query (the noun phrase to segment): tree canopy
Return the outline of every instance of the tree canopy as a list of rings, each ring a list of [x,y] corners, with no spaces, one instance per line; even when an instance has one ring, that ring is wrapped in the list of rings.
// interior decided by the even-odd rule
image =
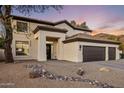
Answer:
[[[73,20],[70,22],[73,26],[86,29],[90,29],[89,28],[86,23],[87,22],[80,23],[82,24],[77,24],[75,20]]]

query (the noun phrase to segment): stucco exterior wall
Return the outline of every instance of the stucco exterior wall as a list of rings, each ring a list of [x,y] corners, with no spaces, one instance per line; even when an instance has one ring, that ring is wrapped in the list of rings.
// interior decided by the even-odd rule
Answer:
[[[65,33],[60,33],[47,31],[43,31],[46,37],[51,37],[58,38],[58,41],[56,43],[57,47],[56,48],[56,58],[59,60],[63,60],[63,57],[64,45],[62,41],[66,40],[65,39]],[[42,34],[42,31],[41,32]]]
[[[12,48],[13,56],[15,60],[26,60],[33,59],[37,59],[37,42],[38,44],[37,39],[33,38],[33,34],[31,37],[32,38],[27,38],[25,34],[13,34],[14,39],[13,37]],[[15,42],[18,41],[28,41],[29,45],[29,55],[25,56],[18,56],[16,55],[16,51],[15,48],[16,50],[15,44],[16,46]]]
[[[17,27],[16,29],[16,22],[19,20],[12,20],[12,24],[13,30],[14,31],[13,34],[13,36],[12,49],[14,60],[24,60],[37,59],[37,44],[38,46],[37,42],[38,43],[36,38],[34,38],[34,34],[32,33],[28,33],[31,32],[29,28],[31,28],[29,27],[36,28],[34,27],[38,24],[33,23],[31,24],[35,24],[31,26],[30,27],[29,22],[25,22],[28,23],[28,32],[27,33],[25,32],[26,33],[22,32],[18,32],[16,31]],[[16,41],[28,41],[29,43],[29,55],[25,56],[18,56],[16,55],[16,51],[15,48],[16,50],[15,44]],[[32,34],[30,36],[27,34]]]
[[[78,62],[78,45],[77,47],[78,43],[77,42],[74,42],[70,43],[64,44],[64,60],[75,62]]]
[[[38,33],[34,34],[31,32],[39,25],[43,25],[45,24],[40,24],[23,21],[17,20],[12,20],[12,24],[13,30],[14,31],[13,35],[14,39],[13,37],[12,48],[13,56],[15,60],[27,60],[32,59],[36,59],[40,58],[38,56],[38,44],[39,34],[42,33],[41,35],[45,38],[46,38],[46,36],[54,37],[59,38],[58,41],[58,43],[56,43],[56,58],[59,60],[63,60],[63,45],[62,41],[65,40],[65,35],[64,33],[60,33],[45,31],[39,31]],[[27,56],[16,56],[15,46],[15,42],[17,41],[28,41],[29,43],[29,55]],[[28,25],[28,31],[27,33],[21,32],[17,32],[16,29],[17,29],[16,26],[17,21],[24,22],[26,22]],[[27,37],[27,34],[31,34],[30,38]],[[46,54],[45,52],[44,55]],[[42,47],[44,48],[46,47]],[[42,49],[44,50],[46,49]],[[44,57],[46,57],[45,55]]]
[[[80,33],[85,33],[90,34],[90,32],[83,31],[77,30],[75,30],[66,24],[64,23],[57,25],[54,27],[64,28],[68,30],[68,33],[67,31],[66,36],[70,36]]]
[[[59,60],[63,60],[63,55],[64,57],[63,53],[64,49],[64,45],[62,41],[65,40],[65,34],[64,33],[60,33],[47,31],[40,30],[38,33],[39,34],[38,41],[39,41],[38,44],[39,42],[38,48],[38,52],[40,52],[38,55],[38,59],[40,59],[39,61],[46,61],[46,59],[47,61],[46,56],[43,56],[42,59],[44,60],[41,60],[41,56],[42,54],[45,55],[46,55],[46,46],[45,48],[46,45],[46,37],[51,37],[58,38],[58,41],[56,43],[56,58]],[[41,48],[40,46],[42,45],[43,46],[44,44],[44,47]],[[44,37],[45,39],[43,39]],[[43,43],[44,41],[45,43]],[[43,44],[40,44],[41,43]],[[43,51],[45,52],[42,52]]]

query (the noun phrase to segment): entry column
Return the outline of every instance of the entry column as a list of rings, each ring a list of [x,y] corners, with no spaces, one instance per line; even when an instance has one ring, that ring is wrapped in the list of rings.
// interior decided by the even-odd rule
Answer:
[[[108,47],[106,47],[105,50],[105,61],[108,61],[108,57],[109,59],[108,54]]]
[[[39,31],[38,42],[38,59],[37,57],[38,61],[46,61],[46,36],[44,32],[43,31]]]
[[[58,60],[63,60],[63,56],[64,48],[63,50],[64,46],[63,48],[63,42],[61,42],[65,39],[61,38],[58,40]]]
[[[120,52],[117,46],[116,48],[116,60],[120,59]]]

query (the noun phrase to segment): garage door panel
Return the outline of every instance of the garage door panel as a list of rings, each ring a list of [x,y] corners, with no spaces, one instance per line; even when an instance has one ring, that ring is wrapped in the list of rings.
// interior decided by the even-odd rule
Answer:
[[[105,48],[104,47],[92,46],[83,46],[83,60],[84,62],[93,61],[101,61],[105,60]]]
[[[109,56],[109,60],[115,60],[116,58],[116,49],[113,47],[109,47],[108,56]]]

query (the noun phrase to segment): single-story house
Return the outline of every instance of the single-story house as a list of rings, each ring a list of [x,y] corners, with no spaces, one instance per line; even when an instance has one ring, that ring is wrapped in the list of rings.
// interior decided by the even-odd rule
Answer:
[[[12,19],[13,37],[12,48],[13,56],[15,60],[30,60],[45,61],[54,59],[55,60],[65,60],[75,62],[81,62],[100,61],[115,60],[119,59],[119,50],[118,48],[120,43],[116,41],[106,40],[95,38],[90,35],[92,31],[88,29],[76,27],[72,25],[67,21],[65,20],[57,22],[51,22],[40,20],[29,18],[11,15]]]

